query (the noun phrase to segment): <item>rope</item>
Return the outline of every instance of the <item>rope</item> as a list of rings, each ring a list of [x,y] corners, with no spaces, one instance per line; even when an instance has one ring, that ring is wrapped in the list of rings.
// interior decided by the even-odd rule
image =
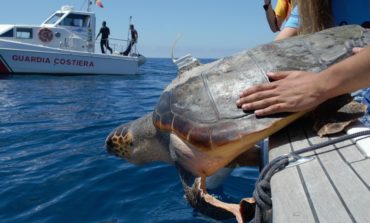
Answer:
[[[283,169],[288,165],[291,157],[293,161],[296,161],[298,155],[307,152],[316,150],[320,148],[335,144],[350,139],[366,135],[370,135],[370,130],[367,130],[356,133],[347,135],[334,139],[304,148],[299,150],[294,151],[288,154],[277,157],[271,161],[268,165],[264,167],[259,176],[256,183],[254,193],[253,191],[253,196],[256,201],[255,215],[254,219],[254,223],[259,223],[263,221],[263,215],[272,209],[271,189],[270,182],[273,175]]]

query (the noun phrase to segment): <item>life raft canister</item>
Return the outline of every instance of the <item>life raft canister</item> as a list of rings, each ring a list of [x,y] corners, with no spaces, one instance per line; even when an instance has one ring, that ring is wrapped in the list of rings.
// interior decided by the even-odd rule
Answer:
[[[53,37],[53,34],[51,30],[47,28],[43,28],[39,30],[38,35],[39,39],[43,42],[48,42],[52,41]]]

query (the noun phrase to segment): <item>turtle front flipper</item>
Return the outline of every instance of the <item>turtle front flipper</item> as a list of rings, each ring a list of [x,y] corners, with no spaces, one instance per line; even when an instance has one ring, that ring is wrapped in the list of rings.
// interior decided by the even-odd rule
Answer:
[[[249,222],[254,216],[254,211],[255,203],[254,199],[250,198],[244,199],[239,204],[227,203],[219,200],[211,195],[207,193],[206,184],[206,177],[198,177],[194,176],[191,172],[187,171],[180,166],[176,165],[178,168],[181,181],[182,182],[186,197],[191,206],[203,214],[204,214],[215,219],[222,220],[229,219],[235,217],[238,223]]]
[[[361,103],[354,101],[351,95],[346,94],[331,99],[325,102],[320,105],[312,112],[312,116],[315,122],[314,124],[314,128],[320,137],[327,135],[338,133],[342,131],[351,123],[357,120],[365,114],[367,109],[367,106]]]

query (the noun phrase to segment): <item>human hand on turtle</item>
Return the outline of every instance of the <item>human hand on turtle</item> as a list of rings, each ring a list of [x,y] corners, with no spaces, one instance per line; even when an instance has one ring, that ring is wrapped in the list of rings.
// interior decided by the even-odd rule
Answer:
[[[273,73],[271,72],[267,73],[268,77],[274,81],[270,83],[258,85],[245,90],[240,93],[240,99],[236,101],[237,106],[247,111],[254,110],[257,116],[263,116],[283,112],[294,112],[308,110],[318,105],[327,99],[322,97],[322,93],[325,83],[319,80],[317,73],[302,71],[283,71]]]
[[[362,51],[364,48],[360,47],[354,47],[352,50],[353,53],[356,54]]]

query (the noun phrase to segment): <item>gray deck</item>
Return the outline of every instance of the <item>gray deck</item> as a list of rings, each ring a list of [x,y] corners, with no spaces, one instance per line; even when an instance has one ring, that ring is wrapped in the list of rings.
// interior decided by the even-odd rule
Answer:
[[[303,154],[303,156],[314,156],[315,160],[293,167],[287,168],[275,174],[272,178],[271,183],[271,187],[273,203],[273,223],[302,222],[333,222],[337,223],[342,222],[370,222],[370,158],[355,144],[350,140],[344,142],[319,149],[314,152]],[[270,149],[269,156],[270,160],[280,155],[328,140],[328,138],[321,138],[315,135],[309,122],[305,120],[296,123],[270,137],[269,142]]]

